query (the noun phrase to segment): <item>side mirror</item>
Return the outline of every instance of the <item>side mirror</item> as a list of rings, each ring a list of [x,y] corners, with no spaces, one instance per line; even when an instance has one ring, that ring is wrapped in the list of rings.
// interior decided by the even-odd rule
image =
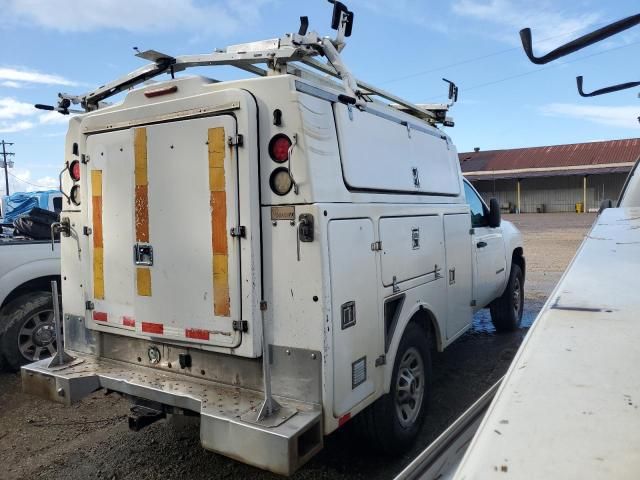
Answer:
[[[501,215],[499,201],[495,198],[490,198],[489,208],[488,221],[489,227],[494,228],[499,227],[501,222]]]

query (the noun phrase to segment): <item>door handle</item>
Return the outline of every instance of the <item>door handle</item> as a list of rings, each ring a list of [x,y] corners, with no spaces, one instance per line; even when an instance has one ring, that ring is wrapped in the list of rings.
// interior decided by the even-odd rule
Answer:
[[[476,248],[483,248],[487,246],[487,243],[483,241],[479,241],[481,242],[478,242],[476,246],[478,247]]]

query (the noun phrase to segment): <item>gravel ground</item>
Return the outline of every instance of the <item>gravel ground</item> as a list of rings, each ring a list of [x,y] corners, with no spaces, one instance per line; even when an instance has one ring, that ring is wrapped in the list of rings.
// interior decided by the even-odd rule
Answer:
[[[6,479],[37,478],[76,479],[96,478],[113,479],[170,479],[281,478],[201,449],[198,426],[178,419],[158,422],[136,434],[127,429],[128,402],[116,396],[97,392],[70,408],[21,394],[19,375],[4,373],[0,377],[0,477]],[[434,359],[433,397],[424,427],[414,448],[399,458],[388,458],[372,453],[356,441],[350,424],[325,439],[325,449],[296,474],[293,478],[358,479],[382,479],[392,477],[425,447],[480,395],[503,375],[532,322],[572,257],[594,218],[592,214],[531,214],[504,216],[519,227],[524,234],[527,265],[525,316],[522,328],[515,333],[496,335],[486,311],[475,316],[473,329]]]

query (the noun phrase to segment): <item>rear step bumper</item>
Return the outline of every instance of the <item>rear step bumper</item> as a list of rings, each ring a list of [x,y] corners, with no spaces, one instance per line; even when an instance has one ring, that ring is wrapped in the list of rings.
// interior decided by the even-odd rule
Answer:
[[[199,381],[187,376],[73,352],[77,359],[66,366],[47,368],[50,358],[22,367],[22,382],[24,391],[60,403],[69,405],[102,388],[192,411],[200,414],[200,429],[201,443],[205,448],[254,466],[284,475],[290,475],[321,449],[323,440],[320,406],[311,405],[279,397],[275,397],[287,413],[276,420],[272,417],[259,423],[255,420],[263,398],[260,392],[207,381]]]

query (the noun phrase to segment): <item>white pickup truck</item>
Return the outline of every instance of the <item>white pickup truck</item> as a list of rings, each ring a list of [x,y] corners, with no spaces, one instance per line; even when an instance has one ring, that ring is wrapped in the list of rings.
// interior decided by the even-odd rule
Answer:
[[[50,281],[55,280],[60,281],[60,250],[58,241],[52,250],[51,242],[42,240],[31,240],[3,235],[0,239],[0,365],[16,371],[23,364],[48,357],[55,353],[56,347],[53,324],[53,310]]]
[[[309,31],[304,16],[298,32],[273,40],[233,46],[205,55],[174,57],[150,50],[139,54],[153,63],[82,97],[62,96],[57,110],[65,114],[73,102],[88,110],[70,120],[65,149],[68,169],[62,175],[62,190],[74,205],[61,213],[64,331],[68,355],[22,367],[24,389],[67,405],[102,387],[119,392],[145,407],[145,421],[134,411],[129,423],[136,428],[149,420],[149,412],[198,414],[203,447],[278,473],[290,474],[322,448],[324,437],[354,417],[376,446],[389,453],[405,452],[424,420],[431,381],[430,348],[441,351],[471,327],[473,312],[489,305],[497,329],[516,328],[523,312],[524,262],[521,234],[508,222],[501,222],[497,201],[485,205],[472,186],[463,180],[455,146],[440,126],[453,124],[446,114],[449,105],[419,106],[355,79],[339,57],[354,18],[342,3],[334,2],[335,40]],[[201,66],[231,65],[259,76],[225,83],[196,76],[173,78],[175,72]],[[168,81],[130,89],[163,72],[173,75]],[[106,106],[103,100],[121,91],[128,91],[121,103]],[[170,229],[167,218],[183,218],[185,229]],[[450,97],[454,102],[457,90],[451,84]],[[321,53],[331,64],[315,60]]]

